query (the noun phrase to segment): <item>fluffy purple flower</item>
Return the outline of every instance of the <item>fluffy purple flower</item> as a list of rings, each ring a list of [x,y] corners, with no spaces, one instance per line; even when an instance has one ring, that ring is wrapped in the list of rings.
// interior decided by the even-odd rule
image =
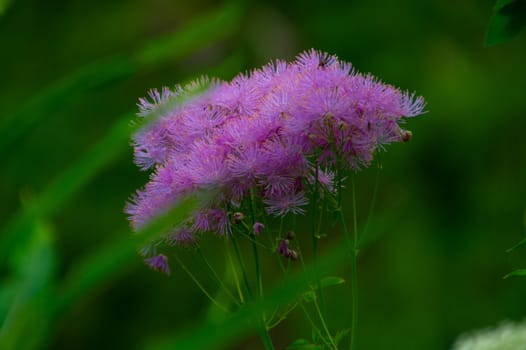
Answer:
[[[407,142],[412,134],[400,127],[404,119],[422,114],[425,104],[422,98],[383,83],[371,75],[360,74],[350,65],[329,54],[310,50],[299,55],[294,62],[275,61],[248,74],[241,74],[227,82],[202,78],[184,87],[177,86],[173,89],[151,90],[149,99],[139,99],[140,117],[147,118],[151,121],[133,136],[136,163],[142,170],[154,168],[149,183],[132,198],[126,209],[133,227],[139,229],[157,215],[166,210],[186,196],[202,190],[213,190],[213,197],[184,224],[189,228],[171,242],[190,242],[201,233],[211,231],[223,236],[231,233],[232,211],[248,209],[239,209],[254,193],[268,214],[281,217],[290,214],[304,214],[309,188],[315,181],[316,166],[319,185],[329,193],[335,190],[334,179],[339,167],[355,170],[368,166],[372,161],[374,153],[392,142]]]
[[[304,214],[305,210],[302,208],[308,204],[308,201],[303,192],[299,192],[297,193],[288,193],[264,199],[264,202],[267,206],[266,210],[268,214],[276,216],[284,216],[289,213],[296,214]]]
[[[186,227],[182,227],[177,229],[166,237],[166,243],[171,246],[192,246],[197,242],[197,238],[194,232],[190,229]]]
[[[170,275],[170,268],[168,263],[168,259],[165,255],[161,254],[145,259],[146,264],[156,271],[164,273],[168,275]]]
[[[263,223],[259,222],[255,222],[253,226],[253,231],[255,235],[259,235],[263,230],[265,226],[264,225]]]

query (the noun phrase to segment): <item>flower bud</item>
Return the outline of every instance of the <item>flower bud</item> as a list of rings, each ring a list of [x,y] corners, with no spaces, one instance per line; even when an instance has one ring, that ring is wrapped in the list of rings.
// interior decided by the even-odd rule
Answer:
[[[297,261],[299,257],[298,254],[295,250],[289,249],[287,256],[290,259],[294,261]]]
[[[288,257],[289,249],[288,247],[289,241],[285,239],[282,239],[278,247],[278,253],[285,257]]]
[[[255,222],[253,226],[253,231],[255,235],[259,235],[262,231],[264,228],[264,224],[263,224],[260,222]]]
[[[240,223],[244,218],[244,214],[240,212],[235,212],[232,217],[233,218],[233,222],[236,224]]]
[[[401,140],[404,142],[409,142],[412,138],[412,132],[408,130],[401,130]]]

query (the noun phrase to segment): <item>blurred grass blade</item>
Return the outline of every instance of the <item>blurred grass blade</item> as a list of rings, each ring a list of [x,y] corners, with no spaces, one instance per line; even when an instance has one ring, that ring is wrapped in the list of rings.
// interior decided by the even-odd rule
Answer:
[[[518,269],[504,276],[503,278],[506,279],[513,276],[526,276],[526,269]]]
[[[37,212],[44,217],[48,217],[58,212],[68,200],[83,186],[87,183],[103,168],[109,164],[125,151],[128,145],[127,141],[129,137],[131,128],[129,124],[132,118],[131,114],[122,117],[116,122],[104,138],[100,141],[82,158],[60,175],[38,196],[31,201],[27,207],[17,213],[11,220],[7,227],[4,229],[0,238],[0,263],[8,254],[14,242],[22,237],[23,233],[28,231],[31,217]]]
[[[489,24],[485,43],[487,46],[491,46],[499,44],[512,39],[514,37],[526,26],[526,0],[498,0],[494,8],[494,12]]]
[[[321,286],[322,287],[326,287],[333,286],[345,283],[345,279],[342,278],[337,276],[329,276],[322,278],[320,282]],[[316,287],[316,288],[318,287],[314,286],[312,287]]]
[[[56,110],[62,105],[68,102],[73,97],[91,89],[112,81],[121,79],[130,75],[134,72],[134,67],[124,58],[115,57],[96,62],[86,66],[46,88],[35,96],[31,98],[19,109],[13,113],[3,118],[3,122],[0,126],[0,153],[3,152],[21,136],[37,123],[38,120]]]
[[[137,253],[138,248],[144,245],[151,240],[155,239],[169,231],[179,224],[185,219],[189,217],[192,211],[194,211],[198,203],[197,197],[188,197],[159,217],[137,234],[131,237],[125,232],[113,243],[106,245],[97,252],[87,257],[75,265],[70,271],[65,281],[59,289],[59,298],[55,311],[59,314],[66,309],[79,298],[85,295],[92,289],[97,286],[105,283],[122,271],[129,265],[129,262],[140,258]]]
[[[135,118],[134,114],[130,113],[122,116],[115,122],[104,138],[99,141],[88,153],[55,179],[41,194],[33,199],[23,210],[18,212],[11,220],[0,236],[0,263],[8,255],[10,247],[27,232],[29,220],[36,212],[45,217],[49,217],[60,211],[70,198],[92,179],[97,173],[110,164],[127,150],[129,135],[152,119],[150,118]],[[188,93],[175,98],[171,103],[175,105],[179,104],[203,91],[208,86],[204,85]]]
[[[9,309],[0,329],[0,349],[34,349],[38,344],[42,345],[42,340],[46,335],[46,330],[49,326],[49,315],[50,305],[49,300],[52,294],[56,265],[56,256],[53,243],[53,233],[49,226],[38,219],[33,218],[31,233],[28,240],[19,245],[11,255],[11,278],[14,288],[14,297],[11,301]],[[38,329],[33,328],[38,324]],[[26,336],[31,333],[31,337]]]
[[[230,3],[219,10],[202,16],[191,23],[188,26],[154,41],[130,55],[115,56],[95,62],[84,67],[67,77],[49,86],[32,98],[19,109],[13,113],[5,117],[0,125],[0,154],[46,115],[50,115],[63,104],[70,100],[74,96],[78,96],[85,92],[111,82],[121,80],[131,75],[138,70],[150,66],[154,66],[169,60],[179,59],[215,41],[230,35],[238,26],[240,15],[239,9]]]
[[[508,252],[508,253],[513,251],[517,249],[518,248],[523,247],[521,246],[526,245],[526,238],[523,239],[515,245],[507,250],[506,252]]]
[[[335,276],[329,276],[322,278],[320,281],[320,288],[324,288],[341,284],[345,283],[345,280],[343,278]],[[310,290],[305,291],[302,296],[302,300],[308,303],[313,301],[316,300],[317,296],[316,291],[318,289],[318,285],[316,284],[310,286]]]
[[[184,350],[221,348],[237,337],[241,337],[248,332],[256,329],[258,325],[254,320],[258,318],[264,312],[269,312],[278,306],[284,305],[291,302],[300,296],[309,287],[316,275],[314,267],[310,265],[304,271],[298,272],[276,287],[272,292],[265,296],[265,299],[259,304],[246,304],[246,306],[233,314],[230,318],[221,323],[217,323],[209,321],[203,323],[196,328],[176,337],[152,341],[144,346],[144,349],[153,350],[169,350],[173,349]],[[345,244],[338,244],[320,258],[318,264],[321,269],[328,269],[333,268],[342,262],[349,255]]]
[[[219,40],[234,32],[238,25],[240,18],[240,9],[230,3],[219,11],[205,15],[195,20],[187,27],[178,32],[177,35],[170,35],[155,41],[133,55],[133,61],[140,66],[151,66],[164,62],[168,56],[172,59],[183,57],[203,46],[215,41]]]

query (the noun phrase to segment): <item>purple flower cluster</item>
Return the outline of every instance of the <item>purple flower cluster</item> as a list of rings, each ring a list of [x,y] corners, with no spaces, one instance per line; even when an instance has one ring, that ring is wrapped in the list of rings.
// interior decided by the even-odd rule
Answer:
[[[189,86],[150,92],[150,99],[140,99],[140,115],[153,120],[133,136],[136,163],[142,170],[155,169],[144,189],[139,190],[126,207],[133,227],[138,229],[158,214],[188,195],[204,189],[213,189],[215,194],[211,200],[181,227],[169,235],[168,243],[191,244],[199,233],[210,231],[222,235],[231,233],[230,209],[238,208],[245,198],[251,194],[259,197],[269,215],[303,214],[308,201],[306,191],[317,174],[317,183],[329,191],[333,191],[335,172],[342,168],[357,170],[370,164],[376,150],[389,143],[407,141],[411,134],[398,126],[404,117],[412,117],[423,113],[424,103],[423,99],[378,81],[375,77],[355,72],[350,64],[340,61],[334,56],[312,50],[300,54],[294,62],[275,61],[248,74],[239,74],[231,82],[201,80]],[[206,85],[206,91],[191,93]],[[254,228],[255,232],[263,228]]]

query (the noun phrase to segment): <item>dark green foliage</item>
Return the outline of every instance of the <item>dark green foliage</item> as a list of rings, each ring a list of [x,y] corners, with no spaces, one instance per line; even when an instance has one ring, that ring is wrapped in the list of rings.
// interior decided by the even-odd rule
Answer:
[[[494,8],[494,12],[490,21],[486,38],[486,45],[491,46],[499,44],[509,40],[519,34],[526,24],[526,1],[522,0],[498,0]]]

